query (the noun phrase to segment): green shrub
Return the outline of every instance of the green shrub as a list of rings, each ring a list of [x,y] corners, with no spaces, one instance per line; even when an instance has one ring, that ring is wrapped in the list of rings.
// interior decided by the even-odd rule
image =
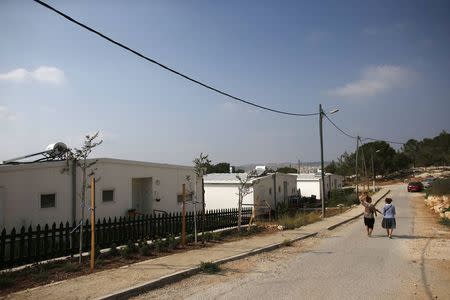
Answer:
[[[213,274],[221,271],[220,267],[217,263],[211,262],[201,262],[200,267],[203,273]]]
[[[157,239],[153,242],[155,250],[158,253],[163,252],[165,249],[165,245],[164,241],[160,239]]]
[[[289,212],[289,204],[286,202],[279,202],[277,205],[277,213],[280,215],[288,214]]]
[[[166,242],[167,247],[169,250],[173,250],[177,248],[179,244],[179,240],[176,239],[174,235],[169,235],[166,239],[167,244]]]
[[[293,243],[292,240],[288,239],[286,239],[282,242],[282,246],[286,246],[284,247],[288,246],[292,246]]]
[[[432,195],[439,196],[446,195],[450,194],[450,178],[441,179],[437,179],[431,183],[433,184],[431,186],[428,190],[427,188],[427,193],[428,195]]]
[[[134,248],[130,248],[128,245],[126,246],[120,250],[120,254],[123,258],[127,259],[131,259],[133,257],[133,253],[135,253],[135,252]]]
[[[212,240],[218,241],[222,240],[222,232],[213,232],[212,235]]]
[[[95,260],[95,266],[100,267],[105,265],[106,263],[106,261],[104,259],[100,258],[99,258]]]
[[[445,226],[450,227],[450,219],[443,217],[445,218],[441,218],[439,221],[440,224]]]
[[[353,188],[350,188],[346,189],[335,189],[331,190],[330,198],[327,202],[327,206],[334,207],[338,205],[338,204],[342,204],[345,206],[350,206],[354,204],[359,204],[359,201],[356,196],[355,190]]]
[[[39,282],[47,281],[49,277],[49,272],[46,270],[42,269],[37,272],[32,274],[31,275],[32,279]]]
[[[78,271],[80,269],[80,265],[77,263],[70,262],[66,262],[66,263],[62,265],[62,270],[65,272],[69,273]]]
[[[110,250],[108,253],[110,256],[118,256],[119,254],[119,250],[118,252],[117,246],[114,242],[112,245],[111,243]]]
[[[282,226],[286,229],[293,229],[298,228],[305,225],[313,223],[319,220],[320,220],[320,215],[316,213],[298,213],[293,216],[285,215],[284,215],[278,219],[277,223]]]
[[[126,248],[128,248],[128,251],[131,253],[137,253],[139,250],[139,248],[134,242],[130,241],[127,244]]]
[[[0,274],[0,289],[2,289],[10,287],[14,285],[15,281],[15,279],[13,275],[8,273],[4,273]]]
[[[145,244],[140,247],[139,251],[142,256],[150,256],[151,254],[151,247],[147,244]]]
[[[203,235],[204,240],[207,241],[211,241],[213,239],[213,235],[212,232],[205,232]]]

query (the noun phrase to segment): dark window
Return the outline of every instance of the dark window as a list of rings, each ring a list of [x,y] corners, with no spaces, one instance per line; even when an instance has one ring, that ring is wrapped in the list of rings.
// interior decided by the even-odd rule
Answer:
[[[281,193],[281,186],[278,187],[278,192]]]
[[[56,194],[52,193],[54,194],[41,194],[41,200],[40,198],[41,204],[41,208],[47,208],[56,207]]]
[[[273,194],[272,193],[272,189],[270,187],[269,189],[269,195]]]
[[[110,202],[114,201],[114,190],[103,190],[102,193],[102,201],[105,202]]]

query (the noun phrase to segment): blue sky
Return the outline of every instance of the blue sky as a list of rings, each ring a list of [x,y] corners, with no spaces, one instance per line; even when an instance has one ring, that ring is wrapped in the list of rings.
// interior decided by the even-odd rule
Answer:
[[[336,123],[353,134],[403,141],[437,135],[443,129],[450,130],[449,114],[450,110],[450,2],[444,1],[232,1],[46,1],[58,9],[161,62],[233,94],[266,106],[302,113],[318,112],[319,102],[328,110],[338,107],[340,111],[332,116]],[[315,161],[319,159],[318,117],[301,118],[281,116],[245,106],[186,81],[102,40],[31,1],[7,1],[0,2],[0,134],[2,142],[0,160],[40,150],[53,141],[63,141],[72,146],[79,146],[85,133],[100,130],[105,142],[94,155],[149,161],[188,164],[201,152],[210,154],[214,162],[227,161],[236,164],[256,162]],[[325,122],[325,159],[333,159],[346,150],[354,150],[354,141],[339,134],[329,123]]]

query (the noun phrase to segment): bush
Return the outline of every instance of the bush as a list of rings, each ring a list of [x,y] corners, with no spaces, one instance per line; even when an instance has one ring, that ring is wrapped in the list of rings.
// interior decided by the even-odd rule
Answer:
[[[439,196],[446,195],[450,194],[450,178],[447,178],[443,179],[438,179],[432,182],[432,184],[430,188],[426,190],[427,195],[432,195]]]
[[[111,243],[109,254],[111,256],[115,256],[119,255],[119,250],[118,252],[117,246],[114,242],[112,245]]]
[[[155,250],[158,254],[159,253],[165,250],[165,245],[163,241],[164,240],[158,239],[156,239],[153,244],[154,244]]]
[[[205,241],[209,241],[213,239],[213,235],[212,232],[205,232],[203,235],[203,237]]]
[[[170,236],[166,239],[167,243],[167,247],[169,250],[173,250],[177,248],[179,244],[179,240],[176,239],[174,235],[168,235]]]
[[[33,274],[31,274],[32,279],[39,282],[47,281],[49,277],[49,272],[46,270],[42,269],[37,272]]]
[[[282,246],[286,246],[284,247],[288,246],[292,246],[293,243],[292,240],[288,239],[286,239],[282,242]]]
[[[0,289],[2,289],[7,288],[13,286],[15,281],[14,276],[11,276],[13,275],[6,273],[2,273],[4,274],[0,274]]]
[[[220,267],[217,263],[211,262],[201,262],[200,267],[203,273],[213,274],[221,271]]]
[[[298,213],[293,216],[285,215],[283,216],[278,219],[278,224],[283,226],[286,229],[294,229],[317,221],[320,220],[320,215],[316,213],[308,213],[304,214],[302,213]]]
[[[130,241],[127,244],[126,248],[128,248],[128,251],[131,253],[137,253],[139,250],[139,248],[134,242]]]
[[[439,221],[440,224],[445,226],[450,227],[450,219],[446,218],[441,218]]]
[[[339,205],[337,204],[342,204],[345,206],[350,206],[354,204],[359,204],[359,200],[357,198],[354,188],[349,188],[347,189],[335,189],[331,191],[330,199],[327,202],[327,206],[333,207]]]
[[[145,244],[140,247],[139,251],[142,256],[150,256],[151,254],[151,247],[147,244]]]
[[[65,272],[69,273],[78,271],[80,268],[80,266],[76,263],[70,262],[66,262],[66,263],[62,265],[62,270]]]

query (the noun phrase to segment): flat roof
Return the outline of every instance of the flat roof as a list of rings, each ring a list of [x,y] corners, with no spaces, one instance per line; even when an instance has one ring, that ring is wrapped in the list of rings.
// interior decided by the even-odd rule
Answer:
[[[96,160],[99,162],[96,164],[115,164],[126,165],[143,166],[163,168],[179,169],[192,170],[194,166],[174,165],[176,164],[159,163],[139,161],[129,160],[110,158],[91,158],[87,161],[92,161]],[[62,167],[66,164],[66,160],[58,160],[56,161],[32,162],[28,163],[10,164],[0,164],[0,171],[12,171],[33,169],[48,168],[57,168]]]

